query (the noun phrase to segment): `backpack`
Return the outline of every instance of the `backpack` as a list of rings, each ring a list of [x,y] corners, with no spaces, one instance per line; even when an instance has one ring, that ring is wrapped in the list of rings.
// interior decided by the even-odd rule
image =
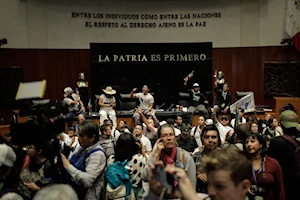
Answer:
[[[182,148],[178,147],[177,148],[177,153],[176,157],[180,159],[176,159],[176,167],[180,167],[180,168],[184,169],[184,150]]]
[[[289,135],[283,135],[283,138],[290,142],[295,148],[294,154],[296,165],[296,176],[299,177],[300,177],[300,146],[296,140]]]
[[[81,149],[79,149],[77,153],[73,155],[71,159],[70,158],[70,163],[77,169],[84,172],[86,171],[85,168],[86,167],[85,162],[88,157],[93,153],[100,150],[101,151],[106,155],[104,151],[102,149],[98,148],[92,150],[83,156],[81,156],[81,153],[83,149],[82,147]],[[71,180],[71,176],[68,174],[67,180],[67,184],[68,182],[73,188],[76,192],[80,200],[85,198],[85,196],[88,190],[88,188],[86,188],[82,185],[78,185],[72,181]],[[98,178],[101,177],[101,176],[105,170],[106,166],[104,169],[97,178],[94,183],[95,184]],[[90,186],[93,187],[94,185]]]
[[[106,190],[108,198],[109,199],[130,200],[134,200],[135,198],[132,185],[130,173],[130,168],[128,165],[129,161],[126,160],[122,162],[120,161],[116,161],[112,164],[107,167],[107,170],[105,175],[106,177],[107,183]]]

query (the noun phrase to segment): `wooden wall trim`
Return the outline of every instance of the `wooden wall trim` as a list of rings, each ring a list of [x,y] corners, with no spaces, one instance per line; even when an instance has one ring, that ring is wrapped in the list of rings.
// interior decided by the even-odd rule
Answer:
[[[46,79],[48,83],[47,89],[45,97],[54,100],[62,100],[63,96],[63,89],[67,86],[75,87],[79,72],[85,72],[87,80],[90,80],[90,60],[89,49],[4,49],[0,48],[0,66],[22,66],[24,71],[24,81],[33,81]],[[269,47],[249,47],[227,48],[213,48],[213,72],[215,69],[222,70],[225,74],[226,81],[231,85],[230,89],[235,100],[235,91],[254,91],[257,105],[268,104],[274,108],[275,104],[274,98],[265,98],[263,94],[263,81],[264,71],[263,73],[264,62],[277,61],[300,61],[300,54],[294,47],[290,48],[283,46],[273,46]]]

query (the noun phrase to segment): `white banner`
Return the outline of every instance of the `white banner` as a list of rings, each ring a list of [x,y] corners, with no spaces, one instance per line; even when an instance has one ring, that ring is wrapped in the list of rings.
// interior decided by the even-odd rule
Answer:
[[[256,111],[255,110],[255,105],[254,94],[253,92],[251,93],[237,101],[230,106],[230,112],[234,114],[236,114],[236,108],[243,108],[245,113],[250,112]]]

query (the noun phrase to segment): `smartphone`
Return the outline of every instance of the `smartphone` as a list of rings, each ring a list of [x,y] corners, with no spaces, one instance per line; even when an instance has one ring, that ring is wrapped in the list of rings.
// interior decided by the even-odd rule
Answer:
[[[157,179],[166,189],[170,191],[174,191],[175,187],[174,186],[174,175],[168,173],[163,170],[165,169],[161,166],[157,166]]]

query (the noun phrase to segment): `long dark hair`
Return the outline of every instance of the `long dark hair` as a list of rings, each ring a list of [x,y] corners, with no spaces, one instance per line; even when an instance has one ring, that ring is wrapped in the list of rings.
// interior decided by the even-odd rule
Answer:
[[[121,134],[116,142],[115,151],[115,161],[123,161],[128,160],[128,161],[132,159],[132,156],[139,153],[139,147],[136,143],[136,141],[132,135],[128,133],[125,132]]]

